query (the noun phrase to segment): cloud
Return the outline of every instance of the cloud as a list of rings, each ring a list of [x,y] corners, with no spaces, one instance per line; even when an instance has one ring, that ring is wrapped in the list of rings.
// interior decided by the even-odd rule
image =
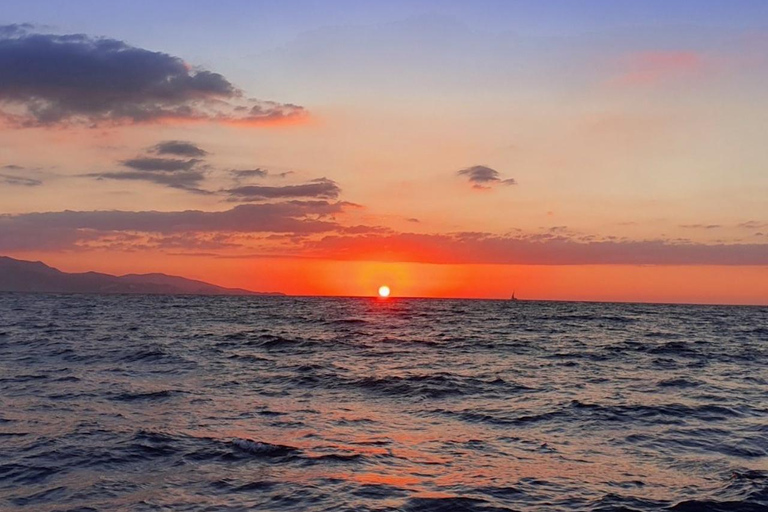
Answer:
[[[304,254],[316,257],[349,260],[394,261],[446,264],[515,264],[538,265],[588,265],[611,264],[646,265],[768,265],[768,244],[703,244],[662,240],[631,240],[585,237],[581,240],[555,234],[542,234],[511,236],[502,236],[482,233],[426,234],[401,233],[382,236],[378,235],[349,236],[331,235],[306,245]]]
[[[718,229],[722,227],[722,225],[716,224],[683,224],[685,225],[680,225],[680,227],[688,229],[704,229],[709,230],[714,229]]]
[[[18,126],[40,126],[82,124],[93,126],[104,124],[147,123],[169,121],[212,121],[252,125],[267,124],[300,119],[307,115],[301,106],[250,99],[220,74],[192,67],[179,58],[165,53],[145,50],[115,39],[95,38],[80,34],[64,35],[32,33],[29,25],[11,25],[0,28],[0,113],[6,122]]]
[[[320,178],[304,184],[297,185],[277,186],[245,186],[233,188],[226,191],[230,196],[230,200],[237,201],[259,201],[269,199],[292,198],[297,198],[308,197],[322,199],[335,199],[340,195],[341,190],[337,183],[327,178]]]
[[[219,234],[254,233],[279,233],[312,234],[331,232],[339,227],[332,217],[342,212],[348,204],[343,202],[311,201],[287,201],[276,204],[255,204],[241,205],[225,211],[209,212],[194,210],[165,212],[151,211],[67,211],[0,215],[0,250],[6,251],[23,250],[56,250],[77,248],[78,244],[124,233],[139,233],[172,236],[188,233]]]
[[[142,155],[116,162],[128,170],[123,170],[89,173],[82,176],[104,180],[143,181],[200,194],[222,194],[231,202],[251,202],[278,199],[312,198],[319,199],[337,199],[342,191],[338,184],[327,178],[316,179],[304,184],[275,187],[271,186],[241,185],[241,180],[254,177],[264,178],[271,175],[267,170],[259,168],[230,171],[237,186],[227,190],[214,191],[205,189],[201,186],[211,168],[206,162],[204,158],[208,153],[197,145],[189,142],[172,140],[161,142],[148,148],[146,152],[155,155],[170,154],[178,156],[198,156],[202,158],[175,158]],[[276,175],[283,178],[292,171],[288,171]]]
[[[148,157],[142,157],[138,158],[130,159],[120,162],[125,166],[136,170],[154,172],[163,172],[186,171],[198,164],[202,160],[196,159],[192,159],[186,160]]]
[[[42,185],[42,181],[35,179],[0,173],[0,182],[10,185],[25,186],[29,187]],[[4,168],[13,167],[19,167],[17,166],[7,166]]]
[[[237,170],[232,170],[231,172],[235,177],[237,179],[241,179],[255,177],[264,178],[270,173],[266,170],[255,168],[257,169]]]
[[[612,265],[751,265],[768,266],[768,243],[695,243],[678,240],[633,240],[615,237],[581,236],[560,228],[527,234],[520,233],[501,235],[479,232],[435,234],[399,233],[380,226],[343,226],[334,219],[352,204],[318,200],[300,201],[295,200],[278,203],[246,204],[218,213],[194,210],[166,212],[150,211],[69,211],[0,215],[0,251],[106,248],[118,250],[165,249],[222,249],[222,256],[236,256],[257,251],[291,257],[344,260],[414,262],[438,264]]]
[[[698,53],[691,51],[650,51],[630,54],[623,59],[621,65],[624,69],[618,77],[614,78],[613,83],[623,86],[647,86],[656,85],[663,82],[680,79],[701,73],[706,67],[705,59]]]
[[[458,175],[468,177],[468,181],[472,184],[474,188],[481,189],[489,189],[493,185],[501,184],[508,185],[515,185],[518,183],[513,179],[502,179],[499,172],[487,166],[478,165],[464,169],[457,172]]]
[[[44,184],[41,180],[24,176],[20,176],[16,174],[0,173],[0,183],[3,183],[7,185],[32,187]],[[10,171],[14,173],[24,171],[28,172],[30,171],[35,172],[41,170],[37,168],[30,168],[14,164],[8,164],[1,167],[0,168],[5,171]]]
[[[189,191],[200,194],[213,194],[213,192],[202,189],[199,184],[206,178],[204,160],[197,158],[184,159],[142,156],[117,162],[129,170],[90,173],[83,176],[99,179],[134,181],[145,181],[160,185]],[[170,154],[190,156],[197,155],[203,156],[208,153],[194,144],[180,141],[165,141],[151,147],[146,151],[157,154]]]
[[[27,23],[23,23],[21,24],[16,24],[0,25],[0,38],[5,38],[16,37],[21,36],[26,34],[34,29],[34,25]]]
[[[212,194],[212,192],[199,188],[200,183],[205,179],[205,175],[202,171],[194,170],[184,170],[176,172],[131,171],[124,171],[93,173],[86,174],[85,176],[100,179],[148,181],[156,184],[203,194]]]
[[[287,171],[276,173],[260,168],[255,168],[253,169],[249,169],[239,170],[235,169],[230,171],[233,176],[235,181],[239,183],[250,178],[285,178],[295,172],[293,171]]]
[[[15,214],[0,214],[0,225],[7,227],[12,226],[45,227],[60,229],[87,229],[105,231],[134,231],[164,233],[227,231],[225,232],[319,232],[331,230],[332,222],[318,221],[316,217],[325,217],[342,212],[345,204],[341,202],[331,203],[324,201],[290,201],[276,204],[256,204],[240,205],[228,210],[217,212],[207,212],[196,210],[169,212],[147,211],[74,211]]]
[[[759,229],[764,227],[768,227],[768,222],[762,222],[750,220],[745,222],[740,223],[737,227],[745,229]]]
[[[183,141],[171,140],[161,142],[150,148],[150,152],[160,155],[171,155],[187,157],[201,157],[205,156],[209,153],[193,143]]]

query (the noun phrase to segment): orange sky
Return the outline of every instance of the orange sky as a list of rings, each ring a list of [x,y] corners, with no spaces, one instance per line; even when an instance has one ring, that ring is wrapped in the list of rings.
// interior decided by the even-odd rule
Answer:
[[[99,259],[85,258],[76,253],[49,255],[28,253],[17,256],[29,259],[44,258],[46,262],[64,271],[77,272],[96,270],[112,274],[164,272],[207,281],[223,286],[301,295],[374,296],[380,284],[391,286],[393,297],[443,297],[508,299],[513,290],[519,298],[541,300],[618,301],[768,305],[768,266],[551,265],[506,265],[395,263],[356,261],[338,261],[292,258],[221,259],[206,257],[172,256],[156,254],[149,258],[120,253],[103,254]]]

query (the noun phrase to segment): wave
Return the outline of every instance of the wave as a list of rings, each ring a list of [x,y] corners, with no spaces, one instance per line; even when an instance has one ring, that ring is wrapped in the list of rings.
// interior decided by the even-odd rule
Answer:
[[[3,408],[0,418],[0,501],[7,507],[34,510],[195,510],[203,508],[286,510],[392,511],[613,510],[767,510],[768,480],[763,466],[768,450],[765,401],[768,309],[528,303],[519,307],[491,301],[375,301],[351,299],[300,299],[5,296],[0,294],[0,374]]]
[[[460,497],[443,497],[439,498],[412,498],[408,500],[400,510],[404,512],[455,512],[459,511],[466,512],[514,512],[516,509],[495,506],[485,500],[476,498]]]
[[[185,393],[184,391],[178,390],[162,390],[158,391],[136,392],[124,392],[110,397],[110,400],[126,402],[144,400],[161,400],[171,398]]]
[[[299,452],[297,448],[285,445],[274,444],[246,439],[237,438],[231,441],[232,445],[239,449],[254,455],[265,457],[281,457],[295,454]]]
[[[501,389],[505,394],[516,393],[532,390],[531,388],[521,385],[508,382],[498,377],[490,380],[446,374],[421,374],[423,375],[393,376],[379,378],[369,377],[345,382],[346,385],[369,391],[395,396],[422,397],[436,399],[453,396],[465,396],[490,392]]]
[[[588,424],[594,422],[622,422],[628,424],[646,423],[656,425],[682,425],[691,420],[723,421],[733,417],[741,417],[744,413],[733,408],[713,405],[691,406],[680,404],[665,404],[656,406],[636,405],[615,405],[609,406],[574,400],[557,408],[547,411],[528,414],[511,414],[505,411],[462,410],[458,411],[437,408],[429,412],[434,414],[453,416],[470,423],[485,423],[499,426],[532,424],[555,421],[584,422]]]

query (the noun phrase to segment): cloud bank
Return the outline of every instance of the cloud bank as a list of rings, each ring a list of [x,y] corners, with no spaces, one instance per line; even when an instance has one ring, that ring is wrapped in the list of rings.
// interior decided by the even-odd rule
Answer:
[[[35,250],[57,250],[77,248],[78,243],[108,236],[129,235],[137,233],[147,233],[167,236],[190,235],[187,240],[197,240],[199,234],[226,236],[235,233],[289,233],[303,235],[330,232],[339,226],[331,217],[342,212],[347,204],[342,202],[331,203],[326,201],[287,201],[281,203],[240,205],[228,210],[216,212],[193,210],[168,212],[148,211],[68,211],[0,215],[0,251]]]
[[[577,236],[564,229],[550,230],[544,233],[496,235],[487,233],[459,233],[437,234],[399,233],[388,228],[362,225],[345,226],[337,219],[351,203],[316,200],[294,200],[277,203],[245,204],[221,212],[207,212],[196,210],[168,212],[146,211],[70,211],[0,215],[0,251],[85,249],[96,243],[117,250],[137,250],[141,248],[133,238],[152,239],[153,248],[171,247],[180,251],[194,251],[204,247],[212,249],[268,250],[280,249],[281,256],[341,260],[411,262],[441,264],[603,265],[735,265],[768,266],[768,243],[709,244],[675,240],[632,240],[609,237]],[[258,246],[253,245],[252,235],[262,235]],[[226,252],[219,255],[238,257],[238,253]],[[273,245],[263,246],[265,239]]]
[[[610,238],[591,240],[559,235],[494,235],[485,233],[426,234],[401,233],[382,236],[375,235],[353,236],[330,235],[306,246],[306,251],[316,257],[336,259],[353,259],[379,261],[396,261],[449,264],[599,265],[604,264],[655,265],[768,265],[768,244],[708,244],[663,240],[618,240]]]

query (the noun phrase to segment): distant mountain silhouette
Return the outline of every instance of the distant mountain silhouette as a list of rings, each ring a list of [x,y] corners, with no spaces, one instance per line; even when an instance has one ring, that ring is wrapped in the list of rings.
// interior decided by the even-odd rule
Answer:
[[[199,281],[159,273],[145,274],[132,274],[120,276],[94,272],[76,273],[64,273],[41,262],[26,261],[0,256],[0,291],[57,293],[152,294],[233,295],[285,295],[277,292],[257,292],[236,288],[226,288]]]

